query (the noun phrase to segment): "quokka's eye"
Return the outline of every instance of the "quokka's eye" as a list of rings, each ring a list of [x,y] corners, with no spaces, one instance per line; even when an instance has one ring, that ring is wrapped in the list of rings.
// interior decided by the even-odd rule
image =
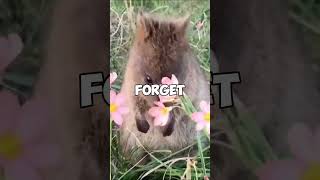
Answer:
[[[148,84],[152,84],[153,82],[150,76],[146,75],[145,78],[145,82]]]

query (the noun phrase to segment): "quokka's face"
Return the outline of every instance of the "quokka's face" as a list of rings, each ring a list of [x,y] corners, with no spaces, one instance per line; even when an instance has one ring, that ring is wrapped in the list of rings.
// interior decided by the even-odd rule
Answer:
[[[134,79],[136,85],[137,84],[148,85],[152,85],[156,84],[158,85],[162,84],[162,79],[165,77],[171,78],[173,74],[179,79],[183,80],[184,73],[180,72],[184,72],[183,60],[183,55],[179,56],[175,54],[168,56],[168,54],[163,55],[153,50],[149,55],[146,51],[139,53],[139,56],[135,56],[134,63],[133,71],[134,71],[132,79]]]
[[[177,19],[168,21],[160,20],[148,14],[139,14],[137,20],[137,28],[136,35],[133,47],[131,48],[130,59],[131,63],[133,66],[131,70],[134,72],[131,77],[135,82],[137,84],[161,84],[162,77],[167,77],[171,78],[172,74],[176,75],[177,79],[182,78],[181,72],[184,71],[182,66],[187,48],[187,44],[185,34],[189,19],[187,18],[177,18]],[[158,98],[149,96],[145,99],[151,99],[150,102],[151,103]]]

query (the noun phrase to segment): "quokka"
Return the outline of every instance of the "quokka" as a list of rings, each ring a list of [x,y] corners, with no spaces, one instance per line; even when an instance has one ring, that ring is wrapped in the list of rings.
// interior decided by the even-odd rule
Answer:
[[[152,117],[148,114],[148,110],[154,105],[154,101],[159,101],[158,96],[145,96],[141,94],[136,97],[134,93],[134,86],[137,84],[161,84],[162,77],[171,77],[173,73],[181,84],[185,85],[184,91],[191,99],[194,105],[197,106],[201,100],[210,101],[210,94],[209,83],[201,69],[198,61],[192,52],[187,40],[186,34],[189,21],[189,17],[176,18],[163,20],[156,16],[147,13],[139,12],[137,19],[137,25],[134,42],[130,51],[129,58],[121,91],[126,95],[129,108],[129,113],[125,118],[120,130],[120,141],[125,155],[134,162],[140,159],[144,154],[144,150],[137,150],[138,147],[143,146],[148,150],[166,150],[177,151],[195,142],[196,133],[195,124],[180,108],[174,108],[170,113],[168,123],[164,126],[154,126]]]

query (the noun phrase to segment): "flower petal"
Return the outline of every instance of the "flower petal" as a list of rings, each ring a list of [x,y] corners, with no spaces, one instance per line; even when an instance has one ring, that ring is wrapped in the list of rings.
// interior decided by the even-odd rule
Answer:
[[[167,96],[163,96],[159,95],[159,99],[161,103],[162,102],[163,104],[163,102],[167,102],[168,97]]]
[[[204,113],[202,112],[196,112],[191,115],[191,119],[198,123],[200,122],[204,122],[203,116],[204,118]]]
[[[123,119],[120,113],[116,112],[115,113],[111,113],[111,117],[117,125],[121,126],[123,122]]]
[[[117,95],[115,91],[111,90],[110,91],[110,103],[115,103]]]
[[[45,135],[52,133],[49,131],[50,123],[50,118],[49,114],[50,109],[49,104],[42,99],[31,99],[23,105],[21,114],[20,114],[18,123],[15,130],[18,136],[23,139],[24,144],[34,143],[37,142],[41,141],[47,137],[49,137]]]
[[[171,82],[173,84],[178,84],[178,81],[175,75],[173,74],[172,73]]]
[[[163,77],[161,81],[162,84],[164,84],[168,85],[172,84],[171,79],[167,77]]]
[[[162,122],[161,126],[164,126],[168,123],[169,119],[169,113],[168,115],[162,116]]]
[[[160,126],[162,122],[161,123],[161,119],[158,115],[154,120],[154,126]]]
[[[121,104],[125,103],[126,98],[124,94],[122,93],[118,93],[117,97],[116,95],[115,103],[118,105],[123,105]]]
[[[157,117],[160,113],[160,108],[158,107],[151,107],[148,112],[148,114],[154,117]]]
[[[160,95],[158,96],[160,101],[161,102],[166,102],[166,96],[162,96]]]
[[[156,101],[153,103],[160,107],[165,107],[163,103],[160,101]]]
[[[40,144],[36,145],[30,146],[26,148],[26,155],[25,159],[35,167],[40,168],[48,168],[55,167],[60,162],[62,162],[60,149],[59,149],[57,144]]]
[[[210,107],[209,103],[208,103],[205,101],[201,101],[200,103],[200,107],[201,111],[205,112],[207,112],[205,113],[210,112]]]
[[[259,180],[300,180],[301,175],[303,171],[304,167],[301,162],[293,160],[279,160],[277,161],[271,161],[267,163],[256,172],[256,173],[259,178]]]
[[[37,173],[35,168],[31,166],[26,162],[17,161],[16,163],[12,163],[9,165],[5,167],[5,179],[8,180],[41,180],[40,174]]]
[[[110,86],[117,78],[117,73],[113,72],[111,73],[110,74]]]
[[[17,115],[20,113],[21,109],[20,105],[19,105],[17,97],[12,93],[8,92],[10,91],[3,90],[1,91],[0,92],[0,104],[1,102],[0,114],[1,118],[0,119],[1,124],[0,129],[0,134],[6,132],[11,129],[16,122]]]
[[[291,151],[295,157],[296,157],[301,160],[309,162],[314,160],[317,156],[317,154],[314,149],[314,145],[312,140],[313,136],[310,129],[305,124],[301,123],[297,123],[289,130],[288,135],[288,141]]]
[[[125,106],[122,106],[118,108],[118,112],[122,114],[127,114],[129,112],[129,108]]]
[[[167,121],[168,121],[168,117],[166,116],[159,116],[161,115],[157,116],[154,120],[154,126],[162,126],[166,125]]]
[[[21,37],[17,34],[13,33],[8,35],[8,39],[10,50],[10,59],[14,60],[21,52],[23,48],[23,43]]]

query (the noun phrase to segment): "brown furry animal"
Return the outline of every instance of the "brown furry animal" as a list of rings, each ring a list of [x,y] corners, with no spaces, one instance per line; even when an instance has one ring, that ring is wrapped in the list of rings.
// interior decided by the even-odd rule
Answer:
[[[82,0],[58,0],[53,3],[53,9],[48,21],[48,36],[46,40],[46,51],[44,63],[39,75],[39,79],[36,85],[34,93],[34,98],[43,98],[52,107],[47,115],[50,120],[49,127],[53,130],[52,138],[56,140],[61,152],[61,157],[62,161],[56,169],[51,169],[43,173],[43,179],[50,180],[84,180],[88,179],[101,180],[109,176],[106,171],[109,156],[107,152],[108,136],[106,129],[108,129],[108,118],[105,112],[107,107],[101,96],[95,96],[95,106],[83,109],[80,108],[79,89],[79,74],[83,73],[100,71],[107,74],[106,69],[108,65],[106,50],[108,46],[104,38],[108,36],[107,31],[106,4],[109,2],[102,0],[94,0],[90,1]]]
[[[315,79],[320,79],[313,71],[308,61],[310,53],[303,45],[303,37],[300,31],[298,33],[289,18],[289,1],[280,1],[276,0],[266,1],[244,0],[245,1],[229,0],[216,1],[214,5],[214,23],[212,47],[216,54],[219,61],[221,72],[236,71],[240,71],[242,81],[241,85],[234,89],[237,95],[249,112],[255,115],[255,119],[263,131],[268,141],[276,154],[282,155],[288,153],[289,149],[287,141],[288,130],[295,123],[301,121],[311,126],[315,126],[319,123],[320,111],[320,95],[316,87]],[[249,172],[234,152],[218,146],[213,146],[215,157],[215,166],[220,168],[213,172],[215,179],[224,180],[247,180],[256,179],[254,173]]]
[[[198,105],[201,100],[210,101],[209,88],[209,83],[206,79],[195,56],[192,53],[185,36],[189,18],[182,18],[170,20],[162,20],[149,14],[139,13],[137,20],[137,27],[135,40],[130,53],[123,84],[121,91],[127,96],[130,112],[125,119],[120,131],[121,137],[121,143],[125,154],[134,161],[139,160],[143,154],[140,150],[137,155],[132,155],[132,151],[142,145],[148,150],[157,150],[164,149],[174,151],[179,150],[193,143],[196,135],[194,122],[180,109],[176,108],[171,112],[168,124],[163,127],[154,127],[153,122],[153,118],[146,112],[153,106],[153,102],[159,100],[157,96],[145,96],[143,95],[135,96],[133,91],[136,84],[161,84],[161,77],[170,77],[173,73],[177,78],[180,84],[185,84],[184,92],[190,97],[194,105]]]

